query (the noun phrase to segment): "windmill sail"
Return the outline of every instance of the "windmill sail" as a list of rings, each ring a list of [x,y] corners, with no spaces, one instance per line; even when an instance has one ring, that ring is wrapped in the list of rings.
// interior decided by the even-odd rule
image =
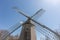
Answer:
[[[42,8],[40,9],[32,16],[30,17],[36,20],[42,16],[42,14],[46,11],[44,10]]]
[[[26,16],[26,14],[22,11],[17,8],[18,7],[13,7],[13,9],[14,9],[19,13],[25,16],[29,18],[28,15]]]
[[[58,36],[52,32],[38,25],[34,28],[44,35],[48,37],[52,40],[59,40],[59,38],[60,36]]]
[[[9,33],[5,33],[5,34],[1,36],[2,40],[3,40],[9,36],[9,35],[22,26],[22,24],[20,24],[19,22],[17,23],[8,29]]]

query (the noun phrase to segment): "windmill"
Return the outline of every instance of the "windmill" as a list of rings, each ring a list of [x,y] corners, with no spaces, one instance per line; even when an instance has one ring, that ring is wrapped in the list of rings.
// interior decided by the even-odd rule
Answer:
[[[60,35],[59,35],[55,32],[46,26],[36,21],[36,17],[40,18],[37,16],[41,16],[41,14],[42,14],[46,11],[42,9],[41,9],[37,11],[34,15],[30,17],[27,15],[22,11],[15,7],[13,8],[16,9],[17,12],[21,14],[27,18],[27,21],[23,22],[25,23],[20,24],[20,22],[19,22],[13,26],[9,29],[9,33],[5,33],[2,37],[2,40],[3,40],[12,33],[16,30],[22,26],[22,29],[21,34],[18,40],[36,40],[36,36],[34,28],[35,29],[39,31],[39,32],[48,37],[52,40],[56,40],[60,40],[59,37],[60,39]],[[39,26],[34,26],[37,25]],[[57,38],[58,39],[56,39],[56,38]]]

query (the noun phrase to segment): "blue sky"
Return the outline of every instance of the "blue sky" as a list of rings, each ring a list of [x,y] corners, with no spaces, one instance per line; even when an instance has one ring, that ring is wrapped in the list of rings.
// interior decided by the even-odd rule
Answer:
[[[17,7],[21,10],[25,12],[27,15],[31,16],[38,10],[42,8],[46,11],[37,21],[38,21],[43,24],[47,26],[53,30],[60,30],[59,28],[60,26],[60,0],[0,0],[0,29],[7,29],[18,22],[23,21],[27,20],[26,19],[26,18],[18,13],[14,10],[11,8],[15,6]],[[39,32],[36,33],[39,35]]]

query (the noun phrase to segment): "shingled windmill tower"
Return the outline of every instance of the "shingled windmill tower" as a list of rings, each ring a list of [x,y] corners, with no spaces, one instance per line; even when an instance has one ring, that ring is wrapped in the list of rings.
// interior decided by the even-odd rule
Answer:
[[[28,22],[27,20],[23,25],[22,30],[20,35],[19,40],[36,40],[36,36],[34,28],[34,23],[33,25],[29,19],[28,18]]]

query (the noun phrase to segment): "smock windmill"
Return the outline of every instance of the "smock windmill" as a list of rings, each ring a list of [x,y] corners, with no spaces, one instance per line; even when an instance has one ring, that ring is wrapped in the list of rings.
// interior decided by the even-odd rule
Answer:
[[[18,40],[36,40],[36,36],[34,28],[35,29],[39,31],[39,32],[48,37],[52,40],[60,40],[59,37],[60,39],[60,35],[59,35],[55,32],[46,26],[36,21],[36,16],[38,19],[40,15],[41,16],[45,11],[46,10],[41,9],[37,11],[34,15],[30,17],[27,15],[22,11],[15,7],[14,8],[17,12],[21,14],[27,18],[27,20],[21,24],[19,23],[21,22],[19,22],[13,26],[8,30],[9,32],[10,33],[6,33],[2,36],[2,40],[3,40],[12,33],[22,26],[22,29],[21,34]],[[37,25],[39,26],[36,26]]]

